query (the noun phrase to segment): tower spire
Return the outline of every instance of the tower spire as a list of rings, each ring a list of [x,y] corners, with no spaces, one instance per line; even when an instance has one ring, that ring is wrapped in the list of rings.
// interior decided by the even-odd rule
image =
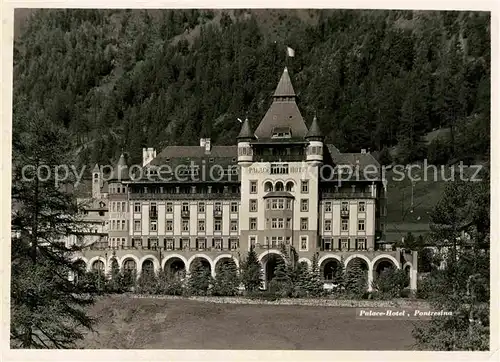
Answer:
[[[294,91],[290,77],[287,66],[285,67],[279,82],[273,96],[276,97],[296,97],[295,91]]]

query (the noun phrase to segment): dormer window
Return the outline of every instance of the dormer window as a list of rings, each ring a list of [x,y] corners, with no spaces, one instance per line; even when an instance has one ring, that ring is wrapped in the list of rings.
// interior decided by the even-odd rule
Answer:
[[[273,129],[272,134],[272,138],[291,138],[291,129],[288,127],[277,127]]]

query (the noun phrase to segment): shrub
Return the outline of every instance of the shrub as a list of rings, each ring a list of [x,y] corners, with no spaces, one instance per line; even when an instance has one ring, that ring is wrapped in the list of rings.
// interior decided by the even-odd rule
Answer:
[[[182,296],[184,293],[184,285],[183,280],[179,277],[173,274],[164,272],[160,272],[158,279],[158,286],[157,290],[158,294]]]

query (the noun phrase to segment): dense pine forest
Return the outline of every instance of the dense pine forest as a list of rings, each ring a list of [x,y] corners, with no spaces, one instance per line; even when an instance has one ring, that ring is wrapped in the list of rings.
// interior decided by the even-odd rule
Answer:
[[[364,147],[374,151],[397,149],[400,162],[414,161],[432,154],[436,161],[444,163],[466,158],[488,158],[490,137],[490,13],[467,12],[308,10],[36,10],[23,20],[14,45],[14,133],[23,131],[26,120],[41,116],[68,130],[72,147],[83,164],[114,162],[122,150],[130,154],[132,162],[140,162],[141,148],[145,146],[160,148],[168,144],[197,144],[200,136],[211,137],[216,144],[233,144],[241,126],[237,119],[247,114],[253,126],[257,125],[270,104],[270,98],[285,64],[289,67],[304,118],[309,124],[315,112],[327,140],[345,152],[357,152]],[[450,129],[449,138],[436,140],[429,145],[421,143],[422,136],[435,129]],[[286,58],[286,45],[295,49],[295,58]]]

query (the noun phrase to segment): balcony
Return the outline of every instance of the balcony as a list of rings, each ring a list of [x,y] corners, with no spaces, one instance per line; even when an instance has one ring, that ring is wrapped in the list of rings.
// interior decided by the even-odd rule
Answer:
[[[158,219],[158,215],[157,211],[150,211],[149,214],[149,218],[152,219]]]
[[[213,215],[215,216],[213,217],[220,218],[222,217],[222,210],[214,210]]]
[[[341,210],[341,217],[346,218],[350,217],[349,216],[349,210]]]
[[[372,192],[321,192],[320,190],[320,195],[321,199],[372,199],[376,198],[370,193]]]
[[[182,210],[181,213],[181,217],[184,218],[189,218],[190,216],[190,211],[188,210]]]

